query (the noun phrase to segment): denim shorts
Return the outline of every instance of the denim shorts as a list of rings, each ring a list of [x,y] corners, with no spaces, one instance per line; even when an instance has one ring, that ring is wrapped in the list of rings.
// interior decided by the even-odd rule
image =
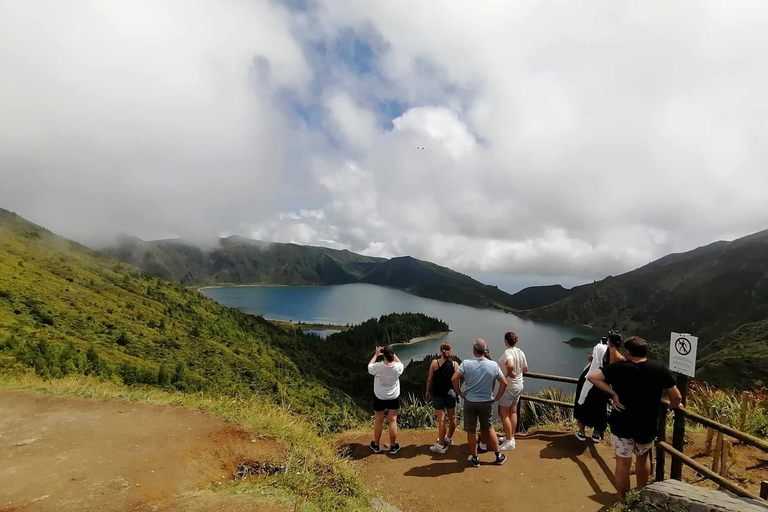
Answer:
[[[432,403],[434,410],[456,409],[456,396],[454,391],[450,390],[447,395],[436,395],[432,397]]]

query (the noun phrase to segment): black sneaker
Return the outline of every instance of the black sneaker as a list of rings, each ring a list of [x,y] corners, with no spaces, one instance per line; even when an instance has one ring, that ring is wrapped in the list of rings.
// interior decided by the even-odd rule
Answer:
[[[506,456],[505,454],[497,453],[496,456],[496,458],[494,462],[495,465],[501,465],[505,462],[506,458]]]
[[[480,466],[480,462],[477,456],[471,456],[470,458],[470,462],[473,467],[478,467]]]
[[[371,450],[375,453],[380,453],[381,450],[380,449],[379,445],[376,445],[372,440],[369,446]]]
[[[389,454],[392,455],[396,454],[400,449],[400,447],[399,443],[396,443],[390,447]]]

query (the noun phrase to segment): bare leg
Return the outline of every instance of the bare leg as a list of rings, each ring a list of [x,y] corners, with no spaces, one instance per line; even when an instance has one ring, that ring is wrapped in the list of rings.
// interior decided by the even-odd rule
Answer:
[[[499,406],[498,411],[500,419],[501,419],[506,438],[507,439],[512,439],[514,432],[513,427],[511,421],[511,409],[515,406],[509,407],[505,407]]]
[[[651,462],[650,451],[636,457],[636,477],[638,485],[638,488],[644,488],[648,483],[649,477],[651,469]]]
[[[631,458],[616,457],[615,484],[620,497],[623,500],[630,488],[630,471],[632,460]]]
[[[511,434],[507,436],[507,439],[513,439],[517,429],[518,421],[518,410],[521,402],[518,402],[511,407],[510,418],[511,430]]]
[[[390,445],[396,444],[398,430],[397,432],[397,418],[398,410],[390,410],[388,413],[388,423],[389,431]]]
[[[435,412],[437,417],[438,427],[438,445],[445,445],[445,436],[446,432],[445,417],[445,410],[436,410]]]
[[[478,454],[478,448],[476,436],[475,432],[467,432],[467,442],[469,454],[476,457]]]
[[[579,430],[578,430],[581,434],[585,434],[585,429],[586,427],[581,421],[577,422]]]
[[[447,437],[452,438],[455,432],[457,426],[456,419],[455,409],[447,409],[447,414],[449,421]]]
[[[499,446],[497,434],[492,427],[488,432],[488,440],[487,444],[488,450],[497,453],[499,452]]]
[[[376,411],[375,414],[374,437],[374,443],[379,446],[383,428],[384,412],[382,411],[380,412]]]

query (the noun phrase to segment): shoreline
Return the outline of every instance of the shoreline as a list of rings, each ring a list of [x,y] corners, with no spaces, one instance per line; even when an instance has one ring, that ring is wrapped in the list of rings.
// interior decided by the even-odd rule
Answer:
[[[310,322],[289,321],[276,319],[264,318],[265,320],[279,327],[291,326],[289,327],[299,327],[308,330],[329,330],[344,331],[348,330],[350,326],[337,324],[329,324]]]
[[[393,346],[400,346],[413,344],[433,339],[439,339],[447,335],[450,331],[446,331],[444,332],[440,332],[430,333],[429,335],[420,337],[413,338],[406,342],[394,343]]]

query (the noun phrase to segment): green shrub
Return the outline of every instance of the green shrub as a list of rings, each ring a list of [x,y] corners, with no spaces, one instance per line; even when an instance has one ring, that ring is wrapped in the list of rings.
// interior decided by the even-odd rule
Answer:
[[[573,421],[573,410],[570,408],[565,408],[552,405],[538,403],[527,400],[523,402],[521,413],[522,414],[521,423],[521,427],[524,431],[536,426],[544,426],[556,424],[560,425],[569,426]],[[535,396],[546,399],[569,403],[574,403],[574,395],[555,388],[548,388],[538,392]]]
[[[415,429],[436,427],[437,423],[433,408],[429,405],[411,393],[408,396],[401,399],[401,408],[398,414],[398,427],[405,429]]]

